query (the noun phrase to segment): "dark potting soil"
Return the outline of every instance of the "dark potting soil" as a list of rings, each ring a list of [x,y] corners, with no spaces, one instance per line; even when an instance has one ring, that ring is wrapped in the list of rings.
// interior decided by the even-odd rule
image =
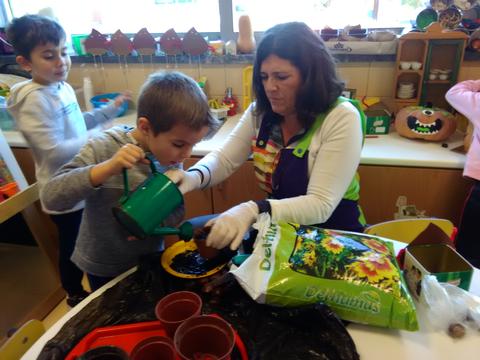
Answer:
[[[212,270],[204,266],[205,260],[196,250],[192,250],[176,255],[172,260],[170,267],[175,271],[182,274],[195,275],[200,275],[204,274],[210,270]]]

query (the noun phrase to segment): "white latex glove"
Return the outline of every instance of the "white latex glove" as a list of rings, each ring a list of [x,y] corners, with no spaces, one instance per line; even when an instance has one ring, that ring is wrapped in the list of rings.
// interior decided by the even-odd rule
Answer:
[[[206,240],[206,245],[214,248],[221,249],[229,245],[231,250],[236,250],[240,245],[245,235],[251,226],[256,220],[259,213],[258,207],[255,202],[249,201],[240,204],[224,212],[217,217],[207,222],[205,226],[211,226],[211,230]]]
[[[201,187],[201,177],[198,171],[190,171],[190,172],[179,169],[169,169],[163,174],[170,178],[171,181],[177,185],[181,193],[185,194],[193,190],[195,190]]]

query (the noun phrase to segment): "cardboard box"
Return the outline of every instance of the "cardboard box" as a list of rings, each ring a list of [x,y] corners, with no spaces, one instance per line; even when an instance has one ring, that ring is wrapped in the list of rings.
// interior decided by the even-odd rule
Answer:
[[[450,246],[444,243],[433,243],[435,244],[414,245],[410,245],[406,248],[404,268],[404,276],[408,287],[413,297],[418,299],[421,293],[421,281],[425,275],[433,275],[437,278],[439,282],[448,282],[461,288],[468,291],[469,289],[473,273],[473,269],[472,265]]]

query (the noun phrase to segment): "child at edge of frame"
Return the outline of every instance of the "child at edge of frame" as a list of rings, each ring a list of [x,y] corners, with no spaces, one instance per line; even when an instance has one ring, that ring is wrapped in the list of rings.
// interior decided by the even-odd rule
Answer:
[[[48,214],[57,227],[59,236],[59,273],[62,286],[67,293],[67,305],[74,306],[90,294],[82,286],[83,273],[70,259],[77,236],[82,214],[83,202],[72,203],[71,207],[56,211],[46,206],[43,197],[43,188],[57,170],[73,158],[88,139],[88,130],[114,119],[120,111],[122,103],[130,98],[129,92],[117,97],[112,104],[104,108],[82,114],[72,87],[66,82],[71,65],[71,61],[67,51],[65,30],[51,18],[38,15],[26,15],[12,20],[6,29],[7,38],[15,51],[17,63],[32,75],[32,79],[13,85],[8,102],[8,109],[14,118],[18,129],[23,135],[33,153],[37,181],[43,211]]]

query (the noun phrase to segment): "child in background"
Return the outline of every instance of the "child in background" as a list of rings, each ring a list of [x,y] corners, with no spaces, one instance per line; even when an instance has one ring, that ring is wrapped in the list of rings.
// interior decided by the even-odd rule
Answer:
[[[474,267],[480,268],[480,242],[478,222],[480,218],[480,80],[468,80],[457,84],[448,91],[446,95],[447,101],[458,111],[468,118],[474,127],[472,139],[472,143],[467,154],[463,175],[473,180],[473,185],[465,203],[456,241],[456,245],[457,251],[469,261]]]
[[[48,18],[36,15],[28,15],[14,19],[7,29],[7,36],[15,51],[17,63],[25,70],[31,73],[33,79],[15,85],[11,90],[11,95],[8,102],[8,108],[14,117],[18,128],[25,138],[33,154],[36,170],[36,175],[43,210],[50,215],[59,230],[59,271],[62,285],[67,293],[67,302],[69,306],[74,306],[88,295],[81,283],[83,273],[70,260],[77,236],[83,208],[83,202],[74,203],[58,212],[46,206],[43,197],[43,187],[49,182],[52,175],[63,165],[72,159],[87,141],[88,135],[87,130],[112,119],[118,114],[123,101],[128,99],[128,93],[117,97],[112,105],[90,113],[82,114],[73,89],[66,81],[71,64],[66,45],[66,34],[58,23]]]
[[[155,165],[160,173],[170,168],[181,168],[183,160],[190,156],[193,146],[218,126],[217,121],[211,116],[205,95],[194,80],[178,72],[153,73],[143,86],[138,99],[136,128],[121,126],[114,127],[91,139],[74,159],[59,170],[45,187],[43,192],[45,204],[48,208],[60,211],[67,209],[77,202],[85,199],[85,207],[78,237],[72,260],[78,267],[87,273],[91,289],[95,290],[116,276],[136,265],[139,255],[160,250],[162,243],[160,237],[153,236],[145,240],[129,240],[130,234],[117,222],[112,213],[112,208],[117,205],[123,193],[122,169],[127,168],[130,188],[134,189],[150,175],[151,171],[145,156],[145,152],[151,152],[156,159]],[[164,226],[176,226],[183,218],[183,207],[165,219]]]

